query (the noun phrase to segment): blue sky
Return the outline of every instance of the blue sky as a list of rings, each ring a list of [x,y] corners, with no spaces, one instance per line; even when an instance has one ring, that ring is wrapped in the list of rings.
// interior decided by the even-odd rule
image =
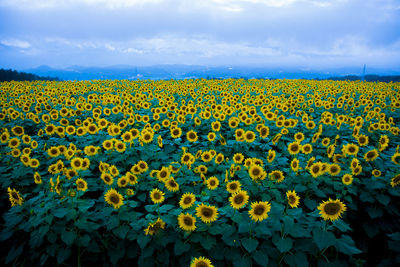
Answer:
[[[73,65],[88,66],[107,66],[119,64],[137,65],[170,64],[209,65],[249,65],[311,69],[366,66],[400,70],[400,1],[395,0],[169,0],[27,0],[0,0],[0,67],[22,69],[45,65],[56,67],[65,67]]]

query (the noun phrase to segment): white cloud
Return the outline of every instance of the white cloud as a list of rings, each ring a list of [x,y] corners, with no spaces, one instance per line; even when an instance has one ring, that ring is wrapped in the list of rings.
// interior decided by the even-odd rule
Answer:
[[[0,43],[6,46],[19,48],[24,49],[26,49],[32,46],[31,45],[29,42],[21,40],[15,39],[4,39],[6,40],[1,40]]]
[[[107,0],[5,0],[0,2],[0,6],[11,7],[21,9],[38,9],[57,8],[61,8],[81,6],[100,7],[104,7],[112,9],[127,8],[137,6],[142,6],[150,4],[155,4],[165,1],[163,0]]]

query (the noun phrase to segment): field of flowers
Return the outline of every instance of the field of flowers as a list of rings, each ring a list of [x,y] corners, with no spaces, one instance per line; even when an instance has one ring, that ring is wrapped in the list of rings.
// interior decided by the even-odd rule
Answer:
[[[316,266],[367,266],[400,264],[400,96],[400,83],[336,82],[332,81],[235,79],[217,80],[192,80],[143,81],[9,82],[0,83],[0,155],[1,261],[19,266],[53,265],[84,266],[95,264],[103,265],[164,266]]]

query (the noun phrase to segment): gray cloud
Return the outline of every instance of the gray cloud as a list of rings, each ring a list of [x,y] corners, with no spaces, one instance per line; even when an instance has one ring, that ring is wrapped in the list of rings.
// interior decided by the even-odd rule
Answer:
[[[320,1],[314,0],[211,0],[198,1],[178,0],[167,1],[157,0],[147,2],[136,0],[86,0],[82,1],[70,0],[57,1],[47,0],[34,1],[29,7],[26,0],[1,1],[0,8],[0,52],[4,62],[9,66],[31,66],[43,64],[63,66],[72,65],[95,65],[128,64],[144,65],[162,63],[203,64],[262,64],[269,65],[335,67],[365,64],[399,69],[400,55],[400,5],[396,0],[379,1],[343,0]]]

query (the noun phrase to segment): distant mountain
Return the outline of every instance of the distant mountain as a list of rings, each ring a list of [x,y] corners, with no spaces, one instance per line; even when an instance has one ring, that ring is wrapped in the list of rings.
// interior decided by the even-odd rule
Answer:
[[[343,68],[331,70],[321,70],[280,68],[253,66],[208,66],[190,65],[168,64],[166,65],[140,66],[119,65],[106,67],[91,67],[73,66],[63,69],[57,69],[46,66],[40,66],[36,68],[24,70],[42,76],[55,76],[65,80],[82,80],[105,79],[128,79],[132,80],[143,79],[151,79],[155,80],[162,79],[180,79],[203,78],[249,78],[288,79],[327,79],[331,77],[338,77],[338,79],[347,75],[360,75],[360,69],[356,68]],[[400,75],[400,72],[396,72],[380,69],[369,69],[377,74],[396,75]]]
[[[49,76],[44,77],[29,73],[23,72],[19,72],[14,70],[8,69],[0,69],[0,82],[7,81],[24,81],[43,80],[55,80],[55,81],[59,80],[58,78],[48,77]]]

